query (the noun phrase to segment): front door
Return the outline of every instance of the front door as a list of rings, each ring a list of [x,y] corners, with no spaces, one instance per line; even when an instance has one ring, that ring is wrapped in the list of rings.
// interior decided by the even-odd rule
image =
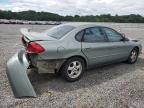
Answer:
[[[129,41],[125,41],[122,35],[114,30],[110,28],[104,27],[102,27],[103,33],[104,31],[109,41],[107,44],[110,48],[111,46],[111,60],[122,60],[120,61],[127,59],[129,55],[130,51],[130,46]]]

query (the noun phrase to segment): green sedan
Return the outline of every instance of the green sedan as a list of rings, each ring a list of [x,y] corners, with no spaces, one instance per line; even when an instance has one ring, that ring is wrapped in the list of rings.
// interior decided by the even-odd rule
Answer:
[[[97,25],[93,23],[65,23],[67,24],[62,24],[40,33],[35,32],[31,32],[30,30],[25,28],[21,29],[22,39],[21,39],[25,49],[21,51],[16,54],[8,61],[7,66],[7,74],[13,89],[14,93],[16,97],[31,96],[36,96],[33,88],[27,76],[26,70],[33,69],[39,73],[52,73],[59,74],[67,81],[73,82],[81,78],[85,70],[85,69],[96,66],[110,64],[110,63],[121,62],[126,61],[127,63],[134,64],[137,60],[138,56],[142,50],[142,46],[138,40],[131,40],[126,37],[122,34],[111,28]]]

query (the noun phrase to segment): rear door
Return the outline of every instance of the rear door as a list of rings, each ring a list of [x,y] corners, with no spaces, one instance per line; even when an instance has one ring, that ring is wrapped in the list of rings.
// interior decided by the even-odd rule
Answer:
[[[109,56],[110,57],[112,53],[111,51],[111,47],[109,46],[108,45],[108,41],[106,36],[105,35],[105,34],[100,27],[90,27],[92,28],[88,28],[84,30],[84,33],[82,41],[82,50],[83,52],[87,57],[89,61],[89,62],[90,65],[95,64],[104,63],[110,61],[110,60]]]

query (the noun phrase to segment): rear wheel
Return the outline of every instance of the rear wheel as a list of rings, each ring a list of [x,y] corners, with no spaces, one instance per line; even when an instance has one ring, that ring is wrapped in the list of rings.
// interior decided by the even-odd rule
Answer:
[[[77,57],[73,57],[75,58],[72,58],[66,61],[63,66],[61,72],[63,78],[67,81],[73,82],[81,78],[82,74],[84,73],[85,67],[85,61],[84,63],[83,59]]]
[[[128,59],[128,63],[133,64],[137,61],[138,55],[138,49],[136,48],[134,48],[131,52]]]

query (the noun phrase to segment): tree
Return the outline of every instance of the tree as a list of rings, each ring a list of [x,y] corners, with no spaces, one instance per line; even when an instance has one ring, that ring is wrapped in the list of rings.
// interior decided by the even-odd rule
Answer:
[[[31,10],[27,11],[18,12],[4,11],[0,10],[0,19],[16,19],[23,20],[40,21],[74,21],[91,22],[111,22],[128,23],[144,23],[144,17],[140,15],[130,14],[132,15],[124,15],[120,16],[118,15],[112,16],[109,14],[105,14],[93,16],[94,15],[81,16],[77,15],[73,16],[63,16],[56,14],[48,12],[36,12]]]

